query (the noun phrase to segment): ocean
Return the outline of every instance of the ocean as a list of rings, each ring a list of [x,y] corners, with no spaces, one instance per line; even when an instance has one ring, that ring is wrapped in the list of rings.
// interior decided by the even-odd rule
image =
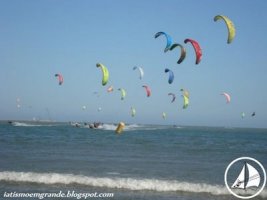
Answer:
[[[238,199],[229,193],[224,183],[224,173],[229,163],[239,157],[251,157],[257,159],[267,170],[267,129],[257,129],[222,127],[196,127],[174,126],[144,125],[135,124],[127,125],[121,134],[115,134],[116,124],[105,124],[99,129],[92,129],[85,127],[76,127],[66,123],[32,122],[13,122],[12,125],[3,120],[0,124],[0,199],[10,199],[7,194],[14,193],[72,193],[67,197],[48,197],[44,199],[86,199],[81,194],[95,193],[100,194],[113,194],[112,197],[100,197],[96,199],[137,200],[221,200]],[[267,199],[267,192],[266,188],[255,199]],[[43,199],[39,197],[29,199]]]

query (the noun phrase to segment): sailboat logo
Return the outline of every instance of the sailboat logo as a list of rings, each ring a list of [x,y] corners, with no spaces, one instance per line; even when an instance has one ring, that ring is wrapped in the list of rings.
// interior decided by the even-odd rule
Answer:
[[[246,189],[252,187],[256,187],[258,188],[260,184],[261,179],[258,171],[251,165],[246,162],[245,163],[238,177],[234,183],[231,187],[233,189]]]
[[[266,173],[261,163],[253,158],[247,157],[243,157],[236,159],[229,164],[225,172],[225,182],[226,186],[230,193],[231,193],[235,196],[242,199],[249,199],[254,197],[261,193],[261,192],[264,188],[266,183]],[[228,175],[229,169],[236,168],[236,166],[240,168],[240,162],[243,163],[239,174],[235,180],[231,186],[232,187],[229,187],[228,182]],[[230,174],[234,174],[236,173],[232,173]]]

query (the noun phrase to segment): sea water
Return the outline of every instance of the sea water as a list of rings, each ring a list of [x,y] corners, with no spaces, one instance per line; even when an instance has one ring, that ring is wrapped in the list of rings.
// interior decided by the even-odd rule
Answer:
[[[220,200],[237,199],[227,191],[224,182],[224,172],[229,163],[236,158],[245,156],[254,158],[260,161],[266,170],[267,167],[267,129],[254,129],[217,127],[193,127],[146,125],[126,125],[125,129],[122,134],[115,134],[116,125],[110,124],[104,124],[98,129],[91,129],[84,126],[78,127],[72,126],[68,123],[12,122],[14,123],[0,122],[0,199],[4,198],[6,194],[11,192],[24,193],[66,193],[70,192],[81,193],[113,193],[114,197],[97,199],[135,200],[142,199],[153,200],[157,199],[176,200],[203,200],[211,199]],[[266,187],[261,194],[253,199],[267,199]],[[67,199],[78,199],[78,196],[74,196]]]

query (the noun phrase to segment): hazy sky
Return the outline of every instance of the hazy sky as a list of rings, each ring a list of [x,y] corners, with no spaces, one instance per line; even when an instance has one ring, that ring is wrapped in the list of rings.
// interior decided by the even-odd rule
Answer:
[[[204,0],[200,1],[190,0],[145,1],[137,0],[86,0],[47,0],[43,1],[27,0],[0,0],[0,103],[0,119],[51,119],[59,121],[92,121],[165,124],[258,127],[267,127],[267,80],[266,75],[267,59],[267,1],[263,0]],[[162,30],[170,35],[174,42],[183,44],[187,51],[186,59],[180,64],[176,64],[180,54],[179,49],[164,53],[166,41],[163,36],[155,39],[154,34]],[[227,44],[227,27],[223,21],[214,22],[213,17],[219,14],[226,15],[232,20],[236,28],[236,36],[231,44]],[[183,42],[187,37],[198,41],[202,49],[203,55],[199,65],[195,65],[195,53],[192,46]],[[99,61],[109,68],[110,79],[106,87],[101,85],[102,73],[96,65]],[[185,87],[190,93],[190,106],[186,109],[182,109],[183,101],[180,90]],[[173,84],[168,84],[168,74],[163,73],[165,68],[173,70],[175,77]],[[141,81],[137,71],[133,71],[134,65],[143,67],[145,74]],[[54,75],[60,72],[64,77],[64,83],[60,87]],[[146,97],[143,84],[150,85],[152,92],[151,98]],[[228,92],[232,98],[231,104],[227,104],[221,92]],[[118,88],[125,88],[127,95],[125,100],[121,100]],[[171,103],[169,92],[175,93],[177,97],[175,102]],[[136,107],[136,116],[131,118],[130,111],[131,106]],[[108,85],[113,85],[115,89],[113,93],[106,93]],[[162,119],[162,112],[166,112],[168,118]],[[241,111],[246,113],[245,119],[241,119]],[[19,98],[21,107],[17,108],[17,98]],[[256,111],[256,117],[251,117],[252,111]],[[98,107],[103,108],[99,113]]]

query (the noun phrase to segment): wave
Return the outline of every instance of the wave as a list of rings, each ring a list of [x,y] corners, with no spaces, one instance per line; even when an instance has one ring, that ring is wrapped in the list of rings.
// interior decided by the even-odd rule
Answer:
[[[153,125],[149,125],[133,124],[126,124],[124,130],[124,131],[128,131],[143,130],[141,131],[146,130],[159,130],[172,128],[176,128],[179,129],[184,127],[173,126],[169,126]],[[106,130],[112,130],[112,131],[116,130],[117,126],[117,124],[104,124],[99,126],[99,129]]]
[[[117,125],[111,124],[102,124],[104,125],[100,125],[99,129],[108,130],[110,130],[115,131],[117,127]]]
[[[179,192],[204,193],[208,193],[214,195],[230,195],[225,186],[204,184],[205,183],[197,183],[181,182],[174,180],[143,179],[126,178],[112,177],[95,177],[69,174],[49,173],[22,172],[15,172],[5,171],[0,173],[0,181],[25,182],[31,183],[46,184],[76,184],[89,186],[96,187],[101,187],[119,189],[126,189],[135,191],[146,190],[161,192]],[[263,197],[267,197],[267,192],[265,189],[260,195]]]
[[[177,125],[172,126],[154,125],[135,124],[126,124],[124,128],[124,131],[136,131],[136,130],[140,131],[153,130],[160,130],[172,128],[177,129],[185,128],[184,127],[176,126]],[[114,131],[117,129],[118,124],[112,123],[107,123],[101,124],[101,122],[97,129],[99,130],[103,130]],[[90,126],[93,126],[93,123],[89,124],[85,124],[85,125],[79,123],[75,123],[73,122],[69,124],[72,126],[74,126],[82,128],[90,128]]]
[[[125,125],[124,131],[129,131],[138,130],[142,129],[143,126],[135,124],[128,124],[130,125]],[[110,130],[115,131],[117,127],[117,124],[102,124],[104,125],[100,125],[98,129],[106,130]]]
[[[49,124],[41,124],[33,123],[19,122],[12,122],[11,125],[21,127],[33,127],[48,126],[53,126],[55,125]]]

